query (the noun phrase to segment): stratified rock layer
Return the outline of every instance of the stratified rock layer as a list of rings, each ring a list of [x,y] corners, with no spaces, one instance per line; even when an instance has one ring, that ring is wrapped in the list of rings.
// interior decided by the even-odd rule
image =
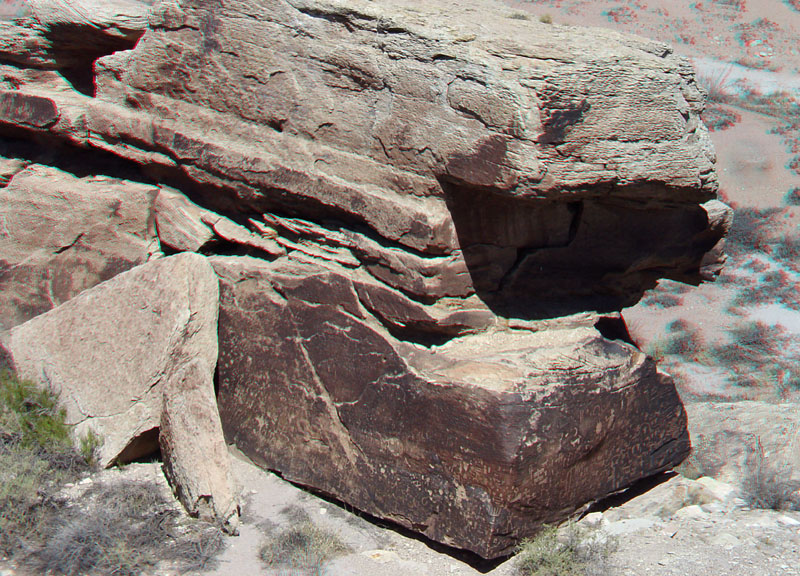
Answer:
[[[152,9],[134,0],[36,0],[28,17],[0,23],[0,191],[15,199],[33,173],[59,168],[99,198],[118,187],[128,191],[105,217],[90,211],[102,238],[123,236],[136,248],[126,264],[185,250],[209,254],[221,281],[218,372],[221,421],[227,437],[254,459],[290,478],[447,543],[494,558],[543,525],[680,461],[688,451],[685,414],[670,379],[624,338],[627,332],[615,312],[663,277],[695,282],[718,274],[731,211],[716,199],[711,142],[699,116],[704,104],[690,64],[662,44],[602,30],[590,31],[510,18],[511,11],[491,0],[415,2],[408,0],[191,0],[158,2]],[[16,254],[3,290],[28,295],[34,309],[15,296],[2,301],[8,328],[106,278],[96,272],[76,290],[51,299],[48,284],[13,275],[37,253],[37,235],[15,226],[2,228],[2,253]],[[178,374],[160,419],[166,455],[193,429],[180,407],[185,390]],[[62,257],[91,237],[44,240],[43,274],[52,274]],[[178,492],[189,508],[202,515],[203,480]],[[3,209],[6,222],[25,222],[27,205],[20,200]],[[117,212],[132,202],[138,209],[133,232]],[[102,265],[106,248],[99,240],[85,245]],[[89,174],[109,175],[99,188]]]

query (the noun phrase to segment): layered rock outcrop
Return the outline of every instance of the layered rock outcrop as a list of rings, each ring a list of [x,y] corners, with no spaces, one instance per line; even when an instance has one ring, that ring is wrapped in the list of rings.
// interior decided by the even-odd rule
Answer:
[[[0,229],[6,329],[104,279],[108,260],[122,269],[172,252],[195,251],[209,255],[220,281],[219,402],[223,430],[251,458],[295,480],[450,544],[493,557],[509,552],[519,539],[593,501],[681,461],[689,449],[684,412],[670,379],[628,341],[617,312],[663,276],[696,283],[717,273],[730,210],[717,200],[711,143],[699,116],[704,104],[690,65],[662,44],[600,30],[589,31],[509,18],[510,10],[488,0],[449,1],[203,0],[110,3],[96,13],[92,1],[37,0],[30,15],[0,24],[0,72],[1,194],[20,199],[2,209],[5,221],[20,222],[31,212],[29,173],[71,182],[36,210],[46,218],[87,212],[98,229],[68,225],[72,237],[38,241],[28,226]],[[71,290],[52,297],[53,282],[22,280],[27,265],[54,275],[76,245],[93,255]],[[79,193],[95,189],[87,206]],[[131,190],[117,204],[115,190]],[[34,197],[53,195],[46,185]]]

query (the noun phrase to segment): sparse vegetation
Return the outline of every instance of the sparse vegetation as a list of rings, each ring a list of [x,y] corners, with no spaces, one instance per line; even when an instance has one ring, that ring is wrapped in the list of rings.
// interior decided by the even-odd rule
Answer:
[[[551,15],[549,13],[545,13],[539,17],[539,21],[542,23],[547,24],[551,24],[553,23],[553,19]]]
[[[80,506],[64,506],[53,520],[45,542],[28,560],[28,564],[36,566],[44,573],[71,576],[86,574],[103,574],[140,575],[164,561],[174,563],[181,572],[205,568],[222,548],[223,531],[211,525],[193,521],[185,521],[173,501],[162,493],[157,485],[148,482],[119,481],[111,483],[95,485],[83,495]]]
[[[161,561],[169,561],[180,570],[196,569],[208,565],[222,546],[222,533],[219,528],[184,517],[168,494],[164,495],[154,484],[131,481],[107,483],[92,482],[74,503],[66,493],[66,488],[89,472],[101,440],[93,431],[80,439],[80,452],[73,445],[64,410],[60,408],[55,395],[4,371],[0,376],[0,554],[13,559],[21,566],[36,573],[71,576],[110,574],[128,576],[141,575]]]
[[[731,103],[734,99],[729,88],[731,88],[730,77],[733,67],[734,66],[730,65],[713,74],[697,73],[697,82],[706,90],[708,100],[713,103],[722,104]]]
[[[54,496],[57,487],[60,483],[74,479],[88,468],[87,464],[72,448],[64,411],[58,407],[57,400],[49,391],[38,389],[33,383],[22,380],[4,370],[0,375],[0,553],[9,557],[24,548],[26,542],[42,537],[47,522],[55,507]]]
[[[617,543],[607,535],[575,524],[569,524],[561,532],[555,527],[547,526],[534,538],[523,542],[519,547],[516,562],[517,571],[522,576],[598,576],[608,574],[611,555],[616,551]]]
[[[800,510],[800,482],[792,480],[792,468],[786,463],[777,463],[767,456],[761,443],[760,438],[756,437],[747,458],[741,486],[742,492],[747,503],[754,508],[781,510],[793,509]]]
[[[701,361],[705,359],[705,351],[703,341],[698,329],[690,323],[684,320],[676,320],[666,325],[668,335],[665,339],[654,341],[647,350],[648,354],[657,360],[661,360],[667,355],[679,356],[687,361]]]
[[[523,12],[514,12],[507,16],[511,19],[520,20],[530,20],[530,16],[527,14]]]
[[[289,570],[291,574],[299,574],[315,576],[321,576],[326,562],[340,555],[347,554],[351,550],[333,533],[314,524],[300,507],[293,507],[282,511],[290,521],[290,527],[281,529],[272,526],[268,531],[267,539],[260,549],[260,556],[265,565],[271,568],[282,570]]]

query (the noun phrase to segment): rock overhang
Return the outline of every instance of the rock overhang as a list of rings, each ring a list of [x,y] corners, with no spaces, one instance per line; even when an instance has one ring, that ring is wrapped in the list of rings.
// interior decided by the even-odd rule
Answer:
[[[509,552],[521,537],[641,478],[677,464],[688,452],[685,415],[672,383],[635,347],[598,328],[601,316],[635,300],[661,276],[696,282],[717,272],[731,211],[715,199],[714,151],[699,116],[704,101],[689,64],[663,44],[608,31],[576,29],[508,18],[502,6],[485,2],[325,2],[314,0],[161,2],[134,48],[98,58],[92,70],[95,90],[71,84],[42,44],[33,59],[16,53],[20,46],[0,34],[7,83],[0,108],[0,131],[22,139],[43,139],[68,147],[121,159],[156,192],[143,227],[157,233],[161,250],[208,253],[221,279],[219,398],[224,434],[258,462],[376,515],[389,518],[442,542],[492,557]],[[47,21],[16,22],[18,37],[47,38]]]

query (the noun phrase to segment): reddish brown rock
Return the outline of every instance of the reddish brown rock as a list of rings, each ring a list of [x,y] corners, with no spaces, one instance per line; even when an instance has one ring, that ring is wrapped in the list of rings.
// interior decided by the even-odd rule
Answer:
[[[219,376],[222,425],[229,438],[258,462],[364,510],[488,557],[506,553],[545,522],[561,521],[579,507],[681,461],[688,449],[684,413],[670,380],[625,339],[625,327],[597,315],[633,302],[661,276],[695,282],[718,273],[731,210],[715,200],[714,154],[699,115],[705,105],[690,64],[662,44],[602,30],[585,30],[514,19],[503,5],[487,0],[415,2],[408,0],[192,0],[159,2],[148,19],[122,1],[107,3],[38,0],[30,16],[0,27],[0,61],[4,99],[0,107],[0,152],[3,156],[113,176],[127,191],[160,191],[149,214],[167,251],[217,253],[213,263],[222,278]],[[200,479],[178,495],[199,515],[208,482]],[[13,194],[27,172],[10,164],[0,174]],[[31,242],[24,228],[6,236],[12,252]],[[163,428],[190,427],[175,410],[165,413]],[[4,285],[10,294],[23,293],[30,279],[19,275]],[[35,313],[19,298],[8,306],[11,316]],[[73,252],[60,236],[44,253]],[[117,221],[94,214],[100,230]],[[58,259],[48,257],[45,275],[58,268]],[[179,453],[165,435],[164,452]]]
[[[221,277],[219,406],[226,437],[257,462],[298,483],[311,486],[381,518],[387,518],[438,541],[492,558],[511,552],[520,539],[532,535],[543,523],[559,521],[592,501],[622,489],[639,478],[673,467],[687,455],[689,447],[685,413],[670,378],[658,373],[653,362],[632,345],[604,338],[589,322],[537,331],[501,329],[459,338],[437,348],[412,347],[393,338],[363,307],[356,287],[343,271],[281,260],[270,264],[251,258],[212,258],[212,263]]]

